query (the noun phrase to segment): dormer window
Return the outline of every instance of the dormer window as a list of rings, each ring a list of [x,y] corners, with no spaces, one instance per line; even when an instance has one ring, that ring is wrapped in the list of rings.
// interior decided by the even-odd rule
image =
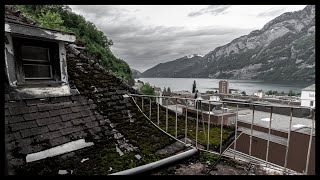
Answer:
[[[49,29],[17,22],[13,22],[9,19],[6,19],[5,26],[5,72],[9,87],[11,87],[6,97],[10,99],[39,98],[60,96],[62,95],[66,96],[71,94],[71,91],[68,82],[66,51],[65,47],[67,43],[74,43],[76,39],[75,35],[71,33]]]
[[[50,61],[50,53],[49,48],[40,47],[34,46],[23,46],[25,45],[21,46],[21,54],[24,77],[25,80],[40,79],[51,79],[53,78],[52,73],[52,65]]]
[[[14,49],[16,56],[16,68],[18,84],[41,83],[45,81],[50,82],[61,81],[60,74],[59,54],[58,43],[49,41],[45,41],[30,39],[21,38],[15,37],[13,39]]]

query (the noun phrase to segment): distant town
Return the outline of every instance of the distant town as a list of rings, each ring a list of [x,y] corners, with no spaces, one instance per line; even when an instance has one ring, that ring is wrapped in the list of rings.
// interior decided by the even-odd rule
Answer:
[[[214,91],[208,91],[204,93],[197,92],[195,80],[191,86],[192,92],[186,90],[182,91],[171,91],[170,87],[162,89],[143,82],[138,80],[133,87],[142,94],[157,96],[155,100],[158,105],[182,116],[186,115],[190,118],[199,119],[199,122],[209,123],[213,126],[235,127],[240,134],[237,140],[237,146],[231,143],[230,147],[225,154],[232,154],[234,151],[246,154],[250,154],[257,158],[268,161],[280,166],[285,165],[290,169],[300,172],[305,173],[306,162],[309,167],[308,173],[314,170],[315,166],[314,155],[315,151],[308,146],[309,139],[312,134],[312,143],[314,146],[315,130],[314,121],[310,121],[314,116],[311,110],[315,108],[315,83],[302,89],[301,94],[296,94],[292,92],[286,93],[280,93],[271,90],[266,92],[260,90],[250,95],[243,92],[230,89],[230,85],[228,80],[222,80],[217,84],[218,88]],[[310,161],[305,162],[310,156]]]
[[[210,100],[217,101],[224,100],[228,101],[245,102],[264,104],[273,104],[297,106],[301,106],[306,107],[315,108],[315,83],[309,86],[302,89],[301,93],[296,93],[290,90],[288,93],[274,91],[272,90],[267,91],[259,90],[252,94],[248,94],[244,91],[229,88],[230,86],[228,80],[221,80],[217,86],[219,87],[214,87],[212,91],[206,91],[205,93],[201,93],[196,90],[196,87],[194,93],[187,90],[177,91],[171,91],[169,87],[162,89],[160,87],[150,86],[154,91],[154,95],[159,96],[167,96],[181,98],[194,98],[200,100]],[[133,87],[134,89],[139,90],[143,87],[145,83],[137,79]]]

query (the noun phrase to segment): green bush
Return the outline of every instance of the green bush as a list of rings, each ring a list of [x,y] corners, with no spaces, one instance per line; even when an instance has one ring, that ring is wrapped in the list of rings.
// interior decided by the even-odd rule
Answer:
[[[150,95],[155,95],[155,91],[154,90],[149,83],[144,84],[142,87],[141,87],[139,91],[141,94]]]

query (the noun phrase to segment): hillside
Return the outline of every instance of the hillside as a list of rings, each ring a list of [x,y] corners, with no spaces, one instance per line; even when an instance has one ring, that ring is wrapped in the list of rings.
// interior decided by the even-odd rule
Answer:
[[[203,56],[194,54],[194,55],[185,56],[176,60],[164,63],[161,63],[157,65],[152,68],[147,70],[140,75],[142,77],[172,77],[176,78],[185,77],[192,77],[196,75],[191,73],[192,69],[193,67],[194,69],[195,64],[201,60]]]
[[[190,61],[190,59],[182,58],[165,63],[159,64],[143,73],[141,77],[188,77],[211,78],[249,79],[272,80],[315,80],[315,6],[306,6],[303,10],[285,13],[268,22],[262,29],[253,31],[247,35],[242,36],[223,46],[217,47],[202,58],[195,59],[194,61]],[[166,72],[171,68],[175,69],[174,74]]]
[[[137,78],[139,78],[141,74],[141,72],[137,70],[131,68],[132,76],[134,79]]]
[[[101,60],[105,68],[112,71],[116,76],[120,78],[125,80],[132,79],[132,75],[129,66],[125,61],[114,56],[110,49],[113,44],[112,40],[108,39],[106,35],[101,31],[100,32],[92,22],[86,21],[84,17],[73,12],[70,7],[62,5],[17,5],[17,8],[26,15],[31,17],[34,20],[40,25],[45,28],[52,29],[76,33],[75,34],[77,38],[77,44],[85,44],[85,51],[89,54]]]

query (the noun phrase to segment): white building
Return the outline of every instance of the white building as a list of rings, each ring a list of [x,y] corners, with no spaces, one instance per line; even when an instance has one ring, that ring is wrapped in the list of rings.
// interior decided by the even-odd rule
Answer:
[[[264,92],[262,90],[258,90],[258,91],[254,93],[254,96],[259,96],[257,97],[262,98],[264,96]]]
[[[311,107],[315,107],[315,84],[314,84],[312,85],[311,85],[303,89],[302,88],[301,97],[301,106]]]
[[[218,96],[210,96],[210,100],[213,101],[220,101],[220,97]]]

